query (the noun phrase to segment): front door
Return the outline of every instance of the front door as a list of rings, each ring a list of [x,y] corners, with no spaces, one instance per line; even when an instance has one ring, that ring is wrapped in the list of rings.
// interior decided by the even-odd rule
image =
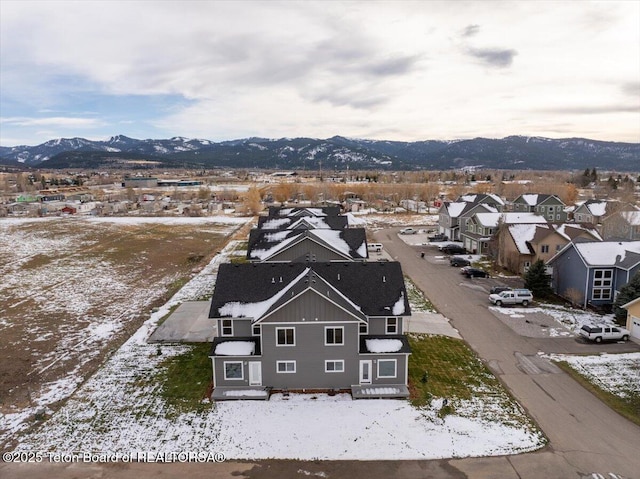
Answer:
[[[261,362],[257,361],[249,361],[249,386],[262,386]]]
[[[371,384],[372,380],[371,379],[372,360],[360,360],[360,384]]]

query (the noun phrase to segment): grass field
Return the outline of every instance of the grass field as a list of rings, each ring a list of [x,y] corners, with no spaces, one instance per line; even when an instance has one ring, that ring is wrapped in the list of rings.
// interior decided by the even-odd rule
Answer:
[[[40,407],[47,408],[76,389],[93,370],[147,319],[152,309],[165,303],[200,268],[223,247],[231,233],[246,220],[237,218],[222,219],[194,218],[53,218],[41,219],[0,220],[0,333],[2,337],[0,353],[4,359],[0,365],[0,414],[19,417],[21,411]]]

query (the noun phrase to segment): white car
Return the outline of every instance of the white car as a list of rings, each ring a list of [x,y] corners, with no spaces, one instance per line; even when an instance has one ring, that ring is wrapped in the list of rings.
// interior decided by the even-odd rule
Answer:
[[[531,291],[524,289],[516,289],[512,290],[503,291],[497,294],[489,294],[489,300],[496,306],[520,304],[526,307],[533,299]]]
[[[404,228],[399,231],[399,234],[416,234],[417,232],[418,231],[413,228],[410,227]]]
[[[624,328],[610,325],[608,324],[599,324],[597,325],[583,325],[579,331],[579,335],[589,340],[599,343],[603,341],[619,341],[617,340],[628,341],[631,332]]]

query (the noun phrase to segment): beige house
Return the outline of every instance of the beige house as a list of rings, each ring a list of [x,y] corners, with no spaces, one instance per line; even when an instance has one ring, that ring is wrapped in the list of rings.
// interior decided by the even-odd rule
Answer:
[[[613,240],[617,239],[632,240],[640,240],[640,210],[629,210],[627,211],[618,211],[608,216],[602,220],[602,232],[604,238]]]
[[[546,263],[550,259],[570,242],[579,238],[591,241],[603,241],[595,229],[578,225],[568,224],[533,224],[522,223],[509,225],[500,231],[498,264],[515,273],[524,274],[534,262],[541,260]]]
[[[627,309],[627,320],[626,327],[631,333],[631,337],[637,341],[640,341],[640,297],[622,306],[622,308]]]

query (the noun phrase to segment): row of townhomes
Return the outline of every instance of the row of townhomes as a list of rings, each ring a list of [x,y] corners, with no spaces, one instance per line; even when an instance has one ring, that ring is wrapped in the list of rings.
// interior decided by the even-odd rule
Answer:
[[[259,218],[258,226],[250,232],[246,263],[221,264],[208,316],[217,322],[218,336],[214,339],[210,355],[213,368],[214,400],[243,399],[266,399],[274,391],[330,392],[350,392],[354,398],[403,398],[409,395],[407,384],[410,347],[403,332],[404,320],[411,314],[400,263],[387,261],[369,261],[365,229],[349,226],[347,217],[340,215],[337,207],[309,208],[287,208],[271,207],[267,216]]]
[[[575,206],[567,207],[556,195],[534,194],[523,194],[508,205],[499,197],[487,193],[460,196],[456,201],[444,202],[439,211],[439,231],[455,241],[460,241],[470,253],[491,255],[499,266],[521,275],[536,261],[541,260],[546,263],[555,293],[583,307],[606,308],[610,307],[619,291],[640,269],[640,209],[633,205],[604,200],[588,200]],[[640,338],[640,327],[635,335]]]

